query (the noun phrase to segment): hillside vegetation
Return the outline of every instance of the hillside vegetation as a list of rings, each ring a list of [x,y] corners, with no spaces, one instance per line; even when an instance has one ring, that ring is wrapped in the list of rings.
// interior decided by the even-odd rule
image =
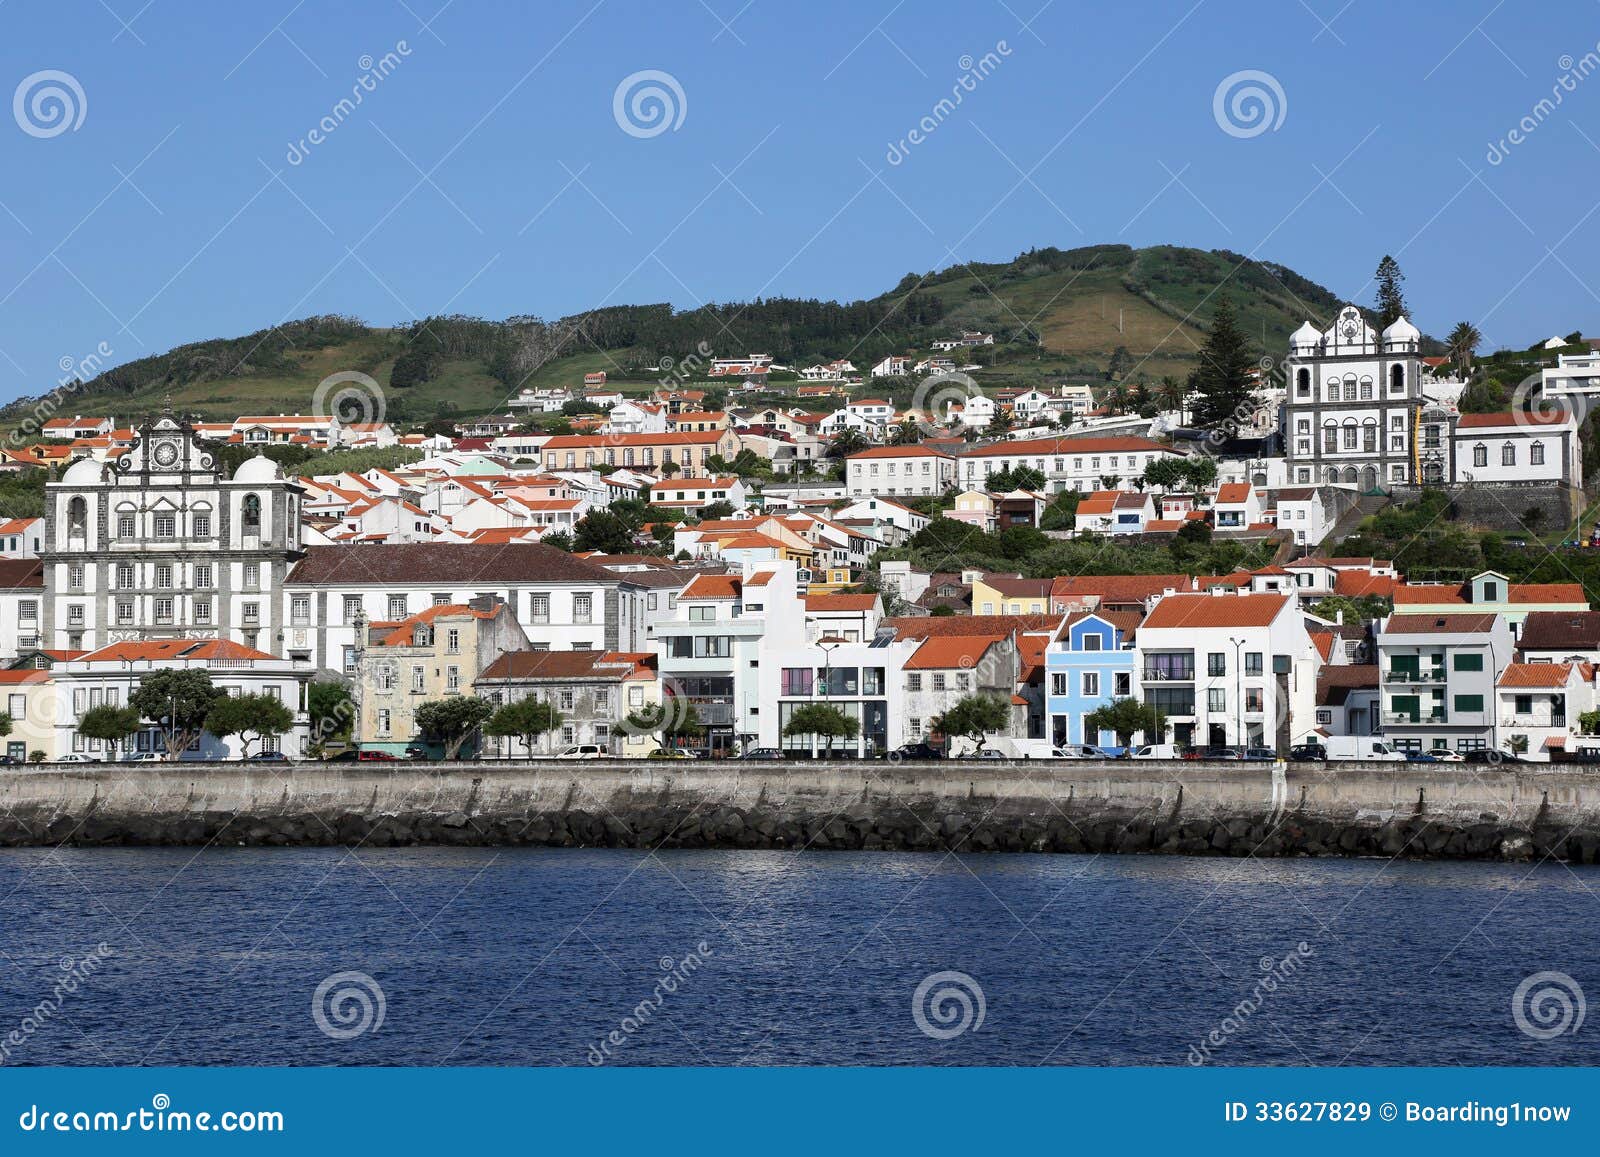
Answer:
[[[63,407],[67,413],[108,410],[123,418],[158,410],[169,395],[177,407],[212,419],[304,409],[320,380],[335,372],[357,370],[383,386],[390,421],[414,422],[488,412],[524,386],[577,385],[586,372],[607,371],[612,383],[642,391],[657,383],[666,357],[677,367],[675,382],[703,380],[707,356],[765,352],[794,367],[847,356],[862,370],[887,354],[926,350],[929,342],[965,328],[995,333],[997,344],[974,351],[983,385],[1103,381],[1114,363],[1132,382],[1188,373],[1222,288],[1226,288],[1247,336],[1274,355],[1305,316],[1328,319],[1340,301],[1328,290],[1290,270],[1223,251],[1106,245],[1067,250],[1033,249],[1008,262],[963,264],[927,274],[908,274],[887,294],[853,303],[779,298],[677,311],[667,304],[610,307],[553,321],[521,316],[498,321],[461,317],[430,318],[401,328],[380,328],[343,316],[311,317],[240,337],[205,340],[119,366],[83,384]],[[0,424],[31,412],[31,398],[0,409]]]

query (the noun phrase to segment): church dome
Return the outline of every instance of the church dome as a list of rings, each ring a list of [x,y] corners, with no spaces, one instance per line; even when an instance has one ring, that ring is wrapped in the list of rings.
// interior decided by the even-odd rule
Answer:
[[[1421,332],[1402,315],[1383,331],[1382,338],[1385,345],[1413,343],[1420,341]]]
[[[78,460],[68,467],[61,479],[63,483],[75,485],[90,485],[102,482],[104,468],[103,464],[89,457],[85,457]]]
[[[278,462],[259,454],[246,460],[239,466],[233,477],[234,482],[255,483],[265,483],[281,481],[283,476]]]
[[[1291,336],[1290,341],[1291,347],[1314,346],[1321,338],[1321,332],[1307,319]]]

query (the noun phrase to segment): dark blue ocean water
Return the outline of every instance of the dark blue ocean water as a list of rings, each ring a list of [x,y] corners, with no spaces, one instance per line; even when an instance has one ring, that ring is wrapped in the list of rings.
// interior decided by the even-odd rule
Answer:
[[[1518,1030],[1511,997],[1528,975],[1559,970],[1600,1000],[1600,870],[1584,868],[1318,860],[1276,861],[1134,857],[431,849],[65,850],[0,851],[0,1036],[23,1027],[8,1064],[588,1064],[612,1032],[609,1064],[1183,1064],[1214,1030],[1213,1064],[1583,1064],[1600,1062],[1600,1020],[1546,1042]],[[332,1039],[312,1014],[317,986],[337,973],[364,973],[382,993],[383,1021],[350,1039]],[[943,1040],[923,1032],[912,1012],[917,986],[937,972],[961,972],[968,1005],[983,1021]],[[65,973],[103,942],[111,951],[40,1025],[26,1019]],[[361,1027],[360,1004],[346,1001],[322,1020],[337,1031]],[[958,1028],[963,1008],[953,999],[938,1004]],[[1276,966],[1305,943],[1292,973]],[[1264,962],[1282,975],[1266,992]]]

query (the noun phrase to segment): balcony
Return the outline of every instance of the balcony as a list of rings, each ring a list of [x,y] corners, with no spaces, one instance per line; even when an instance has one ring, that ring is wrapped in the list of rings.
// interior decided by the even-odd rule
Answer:
[[[1446,713],[1442,711],[1430,711],[1432,712],[1404,713],[1383,712],[1382,718],[1385,725],[1396,725],[1403,726],[1412,725],[1421,726],[1442,724],[1446,722]]]
[[[1500,719],[1499,724],[1503,727],[1550,728],[1565,728],[1567,724],[1567,716],[1563,714],[1535,713],[1508,714]]]
[[[1193,681],[1195,677],[1195,670],[1192,663],[1187,665],[1166,665],[1153,667],[1148,666],[1143,669],[1142,677],[1145,682]]]
[[[1390,669],[1384,672],[1383,678],[1385,683],[1408,684],[1419,684],[1442,683],[1447,680],[1447,674],[1443,667],[1426,671],[1413,671],[1405,669]]]

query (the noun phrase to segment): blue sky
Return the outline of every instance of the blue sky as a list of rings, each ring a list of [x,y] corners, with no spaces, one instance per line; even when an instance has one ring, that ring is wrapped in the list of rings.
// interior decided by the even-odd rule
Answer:
[[[1600,74],[1571,80],[1600,40],[1600,5],[1589,3],[1157,0],[1110,5],[1022,0],[894,4],[892,0],[510,3],[488,0],[203,4],[161,0],[9,0],[0,11],[0,96],[45,69],[69,74],[83,94],[82,122],[65,131],[27,103],[0,128],[0,398],[49,389],[61,363],[107,346],[113,363],[314,313],[341,312],[386,325],[437,312],[555,317],[597,305],[668,300],[678,307],[764,295],[860,298],[956,260],[1004,260],[1031,246],[1124,242],[1226,248],[1283,263],[1345,295],[1370,300],[1369,273],[1385,251],[1399,254],[1417,323],[1437,335],[1465,317],[1497,346],[1600,325]],[[612,110],[620,81],[646,69],[669,74],[683,94],[681,124],[649,137],[623,131]],[[1282,92],[1281,123],[1255,135],[1220,128],[1212,99],[1225,76],[1265,71]],[[395,62],[346,116],[332,110],[387,53]],[[933,110],[988,53],[992,63],[946,115]],[[893,164],[889,149],[930,115],[937,126]],[[338,126],[291,163],[290,149],[330,114]],[[1489,150],[1528,116],[1535,126],[1491,164]],[[1534,111],[1569,76],[1559,107]]]

